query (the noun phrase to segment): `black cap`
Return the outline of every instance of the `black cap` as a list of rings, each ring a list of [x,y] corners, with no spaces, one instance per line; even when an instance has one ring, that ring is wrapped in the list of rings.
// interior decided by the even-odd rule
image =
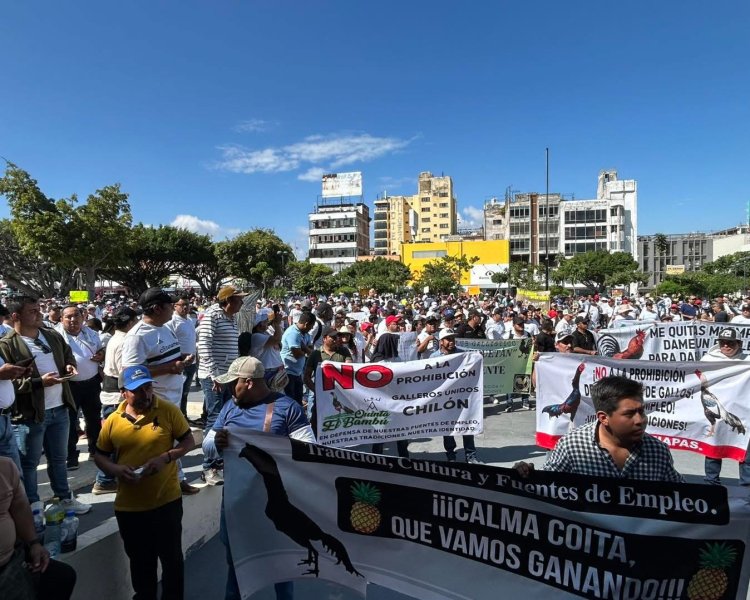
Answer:
[[[336,337],[339,333],[339,331],[335,328],[331,327],[327,329],[326,329],[324,333],[323,334],[324,337]]]
[[[732,328],[724,328],[720,333],[718,337],[719,340],[739,341],[736,329]]]
[[[579,316],[575,318],[574,323],[576,324],[583,323],[587,323],[588,325],[589,320],[587,317],[581,316]]]
[[[144,309],[161,304],[175,303],[175,299],[162,289],[158,287],[152,287],[143,292],[139,298],[138,304]]]

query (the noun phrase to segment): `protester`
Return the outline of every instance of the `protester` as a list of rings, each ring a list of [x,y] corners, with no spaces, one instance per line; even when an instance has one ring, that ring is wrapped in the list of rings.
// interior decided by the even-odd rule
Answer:
[[[742,340],[738,337],[736,328],[726,327],[720,331],[715,345],[701,358],[701,362],[734,361],[749,361],[750,357],[742,350]],[[704,461],[705,477],[706,482],[713,485],[721,485],[720,477],[722,465],[722,460],[713,458],[705,457]],[[739,475],[740,485],[750,486],[750,452],[743,461],[739,463]]]
[[[302,405],[304,393],[303,376],[306,360],[313,350],[312,341],[308,332],[316,325],[316,318],[310,311],[303,311],[297,322],[289,327],[282,335],[281,348],[281,355],[288,378],[288,382],[285,391],[286,395],[292,398]]]
[[[21,378],[14,381],[16,402],[13,406],[13,414],[18,416],[18,425],[25,425],[29,430],[25,440],[25,448],[20,448],[24,488],[31,503],[40,501],[37,480],[37,470],[44,449],[49,479],[54,495],[60,498],[64,510],[73,510],[78,514],[86,514],[92,507],[73,498],[68,484],[66,467],[69,420],[68,411],[76,407],[67,380],[78,373],[75,360],[70,348],[56,331],[42,327],[42,318],[38,301],[28,296],[16,296],[8,304],[15,328],[0,339],[0,355],[5,362],[13,364],[30,364],[30,370]]]
[[[182,551],[182,493],[177,475],[177,460],[194,448],[195,444],[189,425],[176,404],[158,396],[151,387],[155,382],[144,364],[124,368],[118,380],[124,400],[113,414],[104,422],[97,444],[96,464],[103,472],[118,479],[119,484],[114,504],[115,514],[125,550],[130,562],[131,582],[137,599],[157,599],[157,559],[162,569],[162,598],[172,600],[181,600],[184,596],[184,559]]]
[[[37,536],[30,505],[22,484],[19,471],[11,459],[3,456],[0,459],[0,588],[3,600],[29,600],[34,597],[43,600],[67,600],[71,597],[76,581],[76,572],[70,565],[50,559],[49,553]]]
[[[226,404],[222,409],[211,430],[203,441],[203,450],[205,455],[220,460],[222,453],[229,444],[228,426],[288,436],[293,439],[308,442],[315,442],[315,438],[302,408],[296,400],[278,392],[273,392],[266,384],[263,364],[255,357],[240,357],[231,364],[226,374],[216,379],[232,391],[233,401]],[[224,510],[224,500],[222,496],[220,520],[220,539],[225,546],[228,570],[224,599],[229,600],[240,600],[241,594],[236,576]],[[277,600],[292,600],[292,582],[276,584]]]
[[[69,382],[70,388],[76,407],[68,412],[70,420],[68,442],[67,470],[79,469],[79,454],[77,449],[79,422],[78,414],[79,410],[83,413],[89,456],[93,459],[96,441],[100,430],[101,416],[101,404],[100,400],[101,382],[99,367],[105,356],[99,336],[91,329],[83,326],[83,317],[79,308],[74,305],[68,305],[62,311],[61,321],[55,328],[69,346],[75,359],[78,372]]]
[[[592,476],[655,481],[683,482],[682,476],[675,470],[672,457],[668,446],[645,432],[647,423],[643,399],[643,387],[641,383],[622,376],[606,376],[591,387],[592,400],[596,411],[596,420],[576,428],[560,439],[542,466],[542,470]],[[522,475],[528,475],[533,469],[533,463],[519,462],[515,466]]]
[[[438,358],[444,356],[464,352],[456,346],[456,331],[449,329],[442,329],[439,333],[438,337],[439,341],[439,348],[431,354],[430,358]],[[478,459],[475,443],[474,435],[463,435],[462,438],[464,451],[465,461],[471,464],[484,464]],[[454,462],[456,459],[456,451],[457,445],[453,436],[443,436],[443,442],[448,462]]]
[[[227,372],[228,367],[239,354],[238,341],[239,333],[236,315],[242,307],[243,298],[247,295],[230,286],[225,286],[219,290],[217,298],[218,302],[207,309],[198,327],[198,337],[197,346],[199,358],[198,375],[203,392],[206,415],[204,430],[204,437],[210,431],[222,407],[231,396],[231,391],[224,389],[216,382],[216,378]],[[209,485],[223,485],[222,462],[208,460],[204,457],[202,468],[202,479]]]
[[[593,334],[588,329],[589,322],[587,318],[578,316],[575,320],[575,325],[576,329],[571,334],[573,344],[572,353],[592,355],[593,356],[597,354],[596,347],[596,342]]]
[[[20,460],[20,455],[11,421],[11,416],[13,411],[12,406],[15,400],[15,394],[12,380],[21,378],[31,373],[31,368],[6,363],[0,357],[0,455],[12,460],[21,473],[22,468]]]
[[[189,296],[182,294],[174,304],[172,319],[165,324],[173,333],[179,342],[181,356],[195,358],[197,350],[197,342],[196,327],[189,317],[191,306]],[[180,404],[180,408],[183,414],[187,419],[187,404],[190,385],[197,370],[196,360],[187,360],[183,368],[183,383]]]

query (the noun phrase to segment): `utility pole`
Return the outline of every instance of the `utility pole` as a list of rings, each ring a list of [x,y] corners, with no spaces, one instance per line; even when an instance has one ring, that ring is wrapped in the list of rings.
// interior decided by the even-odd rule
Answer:
[[[546,158],[546,192],[545,196],[546,200],[545,213],[545,221],[546,243],[545,247],[546,251],[545,270],[545,290],[549,291],[549,149],[548,146],[545,150]]]

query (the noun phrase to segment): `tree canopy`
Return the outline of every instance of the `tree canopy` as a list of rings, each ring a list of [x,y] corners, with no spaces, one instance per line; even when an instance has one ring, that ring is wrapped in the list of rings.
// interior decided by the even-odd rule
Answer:
[[[282,265],[287,265],[294,257],[291,247],[282,241],[272,230],[258,228],[238,235],[232,239],[217,245],[216,253],[220,264],[232,276],[242,278],[256,287],[263,289],[272,287],[275,279],[281,275],[283,270]]]
[[[592,290],[599,292],[604,292],[606,287],[625,285],[638,282],[643,283],[648,279],[638,268],[638,264],[630,253],[620,252],[611,253],[600,250],[576,255],[569,259],[560,258],[560,264],[551,276],[554,281],[563,282],[579,283]]]
[[[466,257],[444,256],[427,263],[414,277],[413,286],[415,290],[421,290],[428,287],[431,293],[440,294],[456,293],[461,291],[461,280],[464,273],[471,270],[472,266],[478,261],[478,257]]]
[[[374,288],[382,293],[399,293],[404,289],[411,278],[410,268],[399,261],[390,260],[378,257],[371,261],[358,261],[340,272],[334,277],[336,288],[346,288],[357,290]]]
[[[307,261],[294,261],[289,263],[285,273],[289,277],[291,289],[300,294],[312,294],[310,293],[330,295],[334,290],[336,285],[334,281],[333,272],[329,267],[321,264],[314,264]]]

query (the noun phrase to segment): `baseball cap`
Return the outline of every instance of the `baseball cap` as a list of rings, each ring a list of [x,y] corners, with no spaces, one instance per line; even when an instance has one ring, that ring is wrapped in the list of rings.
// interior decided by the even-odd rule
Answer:
[[[331,337],[335,338],[338,334],[338,330],[337,329],[333,327],[329,327],[324,331],[323,336],[326,337]]]
[[[256,358],[249,356],[243,356],[234,360],[225,374],[217,377],[214,379],[217,383],[226,384],[241,378],[248,379],[258,379],[264,377],[265,370],[261,362]]]
[[[391,315],[387,317],[386,316],[385,322],[386,320],[386,325],[389,326],[394,323],[397,323],[401,321],[401,317],[395,315]]]
[[[450,319],[454,318],[455,314],[454,310],[450,309],[447,309],[443,311],[443,318],[446,319]]]
[[[139,298],[138,303],[144,309],[154,306],[164,304],[173,304],[175,299],[162,289],[158,287],[152,287],[143,292]]]
[[[583,316],[579,316],[575,318],[574,322],[575,324],[584,323],[588,323],[589,321],[589,319],[587,317]]]
[[[150,375],[148,368],[142,365],[136,365],[125,368],[118,377],[118,385],[120,389],[125,389],[132,391],[149,382],[154,382]]]
[[[560,342],[566,339],[571,339],[572,342],[572,336],[570,333],[563,331],[559,331],[555,336],[555,342]]]
[[[243,297],[247,295],[246,293],[242,293],[232,286],[225,286],[219,290],[218,297],[219,302],[227,301],[231,297]]]
[[[351,332],[347,326],[345,326],[347,325],[343,326],[338,329],[338,333],[342,334],[343,335],[351,335]]]
[[[447,328],[442,328],[439,333],[438,338],[439,341],[449,337],[455,337],[456,335],[455,331],[453,329]]]
[[[724,328],[719,334],[718,339],[720,340],[739,341],[736,330],[732,328]]]

